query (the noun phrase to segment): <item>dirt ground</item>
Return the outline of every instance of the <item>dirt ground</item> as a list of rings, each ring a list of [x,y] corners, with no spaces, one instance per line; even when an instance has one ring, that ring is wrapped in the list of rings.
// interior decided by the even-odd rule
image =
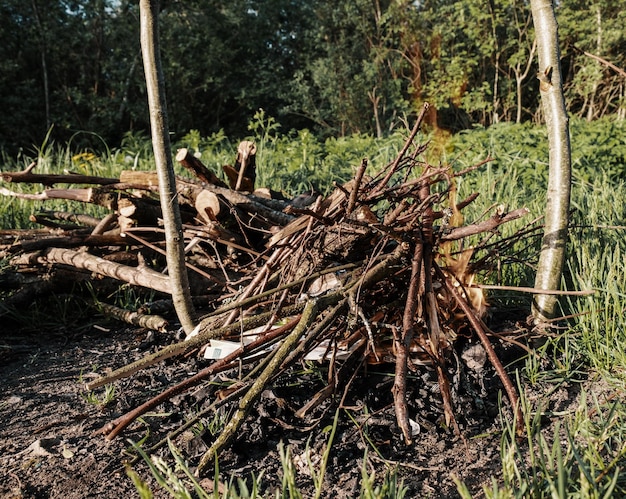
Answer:
[[[95,432],[111,420],[177,381],[196,373],[204,361],[191,359],[166,362],[116,384],[114,402],[103,408],[86,400],[82,382],[109,368],[116,368],[174,340],[174,334],[158,334],[117,326],[106,329],[91,326],[72,334],[45,331],[23,335],[4,329],[0,338],[0,498],[113,498],[139,496],[122,463],[128,458],[129,440],[138,441],[149,434],[146,444],[153,444],[182,423],[186,416],[203,407],[224,378],[216,379],[165,404],[128,428],[122,437],[109,442]],[[356,376],[343,403],[327,466],[323,497],[359,497],[363,467],[380,482],[387,470],[394,469],[408,491],[405,497],[458,497],[452,476],[463,480],[475,494],[495,476],[500,476],[500,429],[498,398],[502,385],[490,367],[476,369],[468,355],[470,345],[460,343],[451,361],[450,376],[462,439],[443,424],[443,413],[435,374],[426,368],[413,374],[409,396],[410,410],[420,427],[412,446],[401,443],[392,405],[390,366],[371,366]],[[294,415],[323,385],[325,369],[299,365],[264,392],[256,411],[250,415],[236,442],[219,457],[222,480],[232,477],[248,478],[263,472],[262,488],[268,496],[281,484],[282,470],[278,449],[281,442],[290,447],[299,485],[310,492],[312,485],[306,452],[313,463],[319,462],[328,442],[337,404],[325,403],[303,421]],[[176,441],[193,468],[212,437],[207,429],[204,434],[185,434]],[[160,489],[141,460],[133,467],[158,497],[169,497]],[[503,357],[520,354],[499,349]],[[563,404],[574,394],[562,393]],[[171,457],[165,448],[160,454]]]

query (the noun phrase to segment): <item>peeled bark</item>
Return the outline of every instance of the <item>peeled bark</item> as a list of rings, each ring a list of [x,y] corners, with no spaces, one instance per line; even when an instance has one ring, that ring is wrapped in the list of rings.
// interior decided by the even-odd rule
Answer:
[[[173,301],[177,315],[186,333],[191,333],[195,326],[193,318],[194,312],[185,264],[184,241],[180,211],[177,199],[176,182],[171,155],[166,104],[164,79],[160,60],[158,30],[158,0],[140,0],[141,43],[150,113],[152,140],[159,185],[159,191],[165,231],[166,249],[166,257]]]
[[[551,0],[530,0],[537,41],[539,67],[540,93],[548,132],[549,148],[549,176],[545,217],[545,228],[534,288],[549,290],[559,289],[564,262],[567,238],[571,184],[571,163],[568,119],[563,92],[556,18]],[[557,305],[557,296],[553,294],[535,295],[532,308],[532,314],[537,324],[556,317]]]

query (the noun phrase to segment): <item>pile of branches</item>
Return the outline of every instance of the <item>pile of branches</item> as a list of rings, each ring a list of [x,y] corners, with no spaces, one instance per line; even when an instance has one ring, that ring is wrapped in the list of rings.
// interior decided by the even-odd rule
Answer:
[[[216,400],[207,411],[234,399],[237,411],[198,464],[201,470],[234,436],[264,389],[291,365],[312,355],[331,364],[329,384],[296,413],[300,418],[347,386],[357,367],[365,362],[396,364],[393,394],[397,422],[407,444],[413,439],[406,398],[408,373],[426,364],[436,371],[447,424],[458,431],[446,366],[459,331],[477,337],[501,379],[513,409],[519,410],[517,395],[490,342],[482,318],[486,306],[481,288],[474,283],[474,276],[486,260],[473,261],[467,238],[488,240],[500,225],[527,214],[524,208],[510,211],[498,206],[490,217],[465,225],[461,211],[478,196],[456,200],[455,178],[481,166],[455,173],[447,166],[433,166],[420,160],[427,146],[414,144],[420,124],[419,118],[396,159],[371,177],[364,159],[351,182],[336,186],[331,195],[288,200],[266,190],[254,190],[254,143],[242,142],[235,167],[225,166],[229,186],[184,149],[175,158],[194,173],[198,180],[177,180],[192,295],[199,310],[202,303],[209,312],[198,318],[198,325],[188,337],[85,385],[90,391],[162,361],[199,352],[214,360],[196,374],[165,391],[100,429],[111,440],[139,416],[223,371],[246,366],[242,379],[224,400]],[[12,278],[15,289],[5,302],[24,300],[55,280],[41,277],[44,272],[64,282],[71,275],[95,281],[103,276],[168,295],[171,291],[163,260],[154,257],[165,253],[155,173],[126,171],[117,180],[72,175],[36,175],[30,168],[23,172],[1,174],[4,182],[39,182],[49,187],[62,182],[98,185],[89,187],[44,190],[41,194],[21,195],[3,188],[1,194],[42,199],[62,198],[97,204],[110,210],[110,214],[100,219],[49,211],[34,217],[47,230],[2,232],[2,253],[21,276]],[[148,328],[166,331],[168,324],[146,308],[134,311],[118,311],[120,316]],[[101,304],[101,310],[113,313],[114,307]],[[210,357],[221,348],[227,354]]]

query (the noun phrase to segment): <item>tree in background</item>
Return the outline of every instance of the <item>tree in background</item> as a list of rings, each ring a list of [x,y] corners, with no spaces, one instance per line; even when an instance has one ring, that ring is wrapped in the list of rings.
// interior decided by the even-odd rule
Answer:
[[[403,16],[410,8],[402,2],[358,0],[324,1],[319,0],[312,3],[314,19],[304,34],[305,48],[290,86],[291,101],[285,108],[286,112],[306,116],[326,135],[346,135],[354,133],[367,133],[380,137],[387,134],[396,126],[399,119],[412,112],[408,96],[409,79],[403,77],[406,62],[399,47],[403,26]]]
[[[383,136],[420,108],[423,101],[430,101],[438,114],[431,116],[431,125],[454,131],[478,124],[488,126],[496,122],[539,120],[541,116],[536,79],[527,77],[537,69],[532,61],[534,36],[528,2],[520,0],[473,2],[466,0],[277,0],[270,2],[259,0],[169,0],[161,5],[160,19],[163,70],[168,87],[170,130],[179,135],[196,128],[204,136],[222,129],[230,136],[245,137],[248,123],[261,108],[280,123],[284,131],[307,129],[320,137],[362,133]],[[75,147],[89,146],[89,134],[74,135],[81,131],[95,132],[114,147],[128,131],[149,131],[145,89],[137,46],[139,9],[135,0],[33,0],[26,2],[4,0],[0,6],[0,146],[14,153],[20,148],[41,144],[51,124],[55,141],[65,142],[72,137]],[[623,118],[626,114],[626,35],[623,29],[626,15],[619,0],[598,0],[591,4],[576,0],[559,3],[557,8],[563,35],[563,80],[567,105],[572,113],[590,119],[611,115]]]
[[[0,124],[0,147],[8,147],[12,150],[41,144],[50,126],[54,124],[53,137],[58,141],[68,141],[75,133],[83,131],[94,132],[112,143],[118,143],[124,132],[137,125],[142,129],[148,129],[148,116],[140,66],[138,6],[131,0],[119,0],[114,9],[108,0],[50,1],[32,0],[28,2],[5,0],[0,3],[0,58],[2,66],[0,73],[0,106],[2,113]],[[78,137],[75,145],[82,146]]]
[[[622,120],[626,115],[626,40],[626,13],[623,2],[619,0],[597,0],[591,3],[574,0],[566,2],[561,2],[558,8],[559,28],[564,47],[564,66],[566,73],[564,77],[567,106],[575,115],[591,120],[615,113]]]

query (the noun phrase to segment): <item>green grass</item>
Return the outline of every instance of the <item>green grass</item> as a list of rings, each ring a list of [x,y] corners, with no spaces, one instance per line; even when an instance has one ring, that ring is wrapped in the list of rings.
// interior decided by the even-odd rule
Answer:
[[[115,401],[116,397],[116,390],[115,385],[109,384],[105,386],[103,393],[99,395],[92,391],[86,392],[80,395],[88,404],[97,406],[101,409],[103,409]]]
[[[542,397],[532,408],[528,399],[522,396],[524,419],[525,439],[516,437],[514,425],[503,417],[504,429],[501,442],[502,473],[483,486],[482,494],[472,495],[465,484],[456,480],[458,490],[461,498],[484,497],[496,499],[525,498],[599,498],[625,497],[626,491],[626,475],[622,472],[626,461],[626,408],[622,401],[600,400],[581,390],[578,408],[565,414],[550,413],[547,409],[551,403],[548,396]],[[547,417],[553,420],[553,425],[547,426],[544,421]]]
[[[559,334],[547,340],[535,353],[528,356],[524,368],[519,371],[521,389],[544,389],[547,395],[532,403],[522,396],[526,440],[521,441],[515,436],[514,425],[503,418],[504,429],[501,446],[502,473],[494,476],[475,497],[504,498],[593,498],[626,497],[626,425],[626,406],[622,403],[626,382],[626,206],[621,200],[626,196],[626,186],[617,174],[623,149],[615,150],[616,157],[604,164],[599,159],[608,153],[604,150],[597,153],[598,161],[594,162],[594,151],[575,149],[572,200],[572,217],[564,284],[569,290],[595,290],[595,295],[562,299],[563,316],[569,316]],[[516,162],[518,142],[509,137],[509,150],[495,130],[491,151],[499,159],[488,171],[481,192],[498,195],[514,207],[523,201],[535,213],[540,213],[545,199],[543,162],[537,162],[533,168],[527,160]],[[568,414],[549,415],[550,398],[559,388],[577,383],[583,387],[572,402],[577,409]],[[573,128],[573,145],[589,143],[585,134],[597,135],[597,123],[585,131],[579,122]],[[525,276],[519,265],[513,265],[505,277],[512,284],[517,279],[532,278],[532,271]],[[603,399],[592,396],[594,387],[608,385],[610,389]],[[458,491],[463,498],[472,497],[466,485],[458,481]],[[525,157],[532,158],[537,149],[543,150],[543,144],[537,144]],[[472,178],[474,188],[480,188],[480,180]],[[486,131],[479,131],[479,138],[484,143]],[[462,141],[477,140],[469,134]],[[500,181],[502,189],[494,188]],[[623,179],[624,162],[620,173]]]
[[[286,446],[281,442],[277,445],[277,449],[281,463],[280,477],[281,481],[280,488],[273,493],[264,488],[263,473],[251,476],[249,480],[229,478],[224,484],[219,468],[219,460],[215,459],[214,483],[223,482],[224,486],[221,492],[217,488],[211,492],[204,489],[175,445],[168,440],[169,452],[173,459],[169,461],[157,456],[148,456],[139,445],[133,445],[134,449],[143,459],[160,488],[176,499],[198,498],[251,499],[271,498],[282,499],[302,499],[306,497],[326,497],[323,487],[331,449],[340,414],[338,410],[333,421],[323,432],[328,434],[324,452],[314,461],[311,448],[307,444],[304,455],[311,488],[315,491],[313,496],[306,496],[299,484],[303,479],[297,479],[298,473],[290,445]],[[402,499],[406,496],[407,490],[397,476],[397,470],[390,467],[382,477],[368,470],[366,449],[361,472],[361,489],[359,497],[365,499]],[[140,497],[147,499],[154,497],[154,493],[134,468],[127,467],[127,473],[137,488]]]

